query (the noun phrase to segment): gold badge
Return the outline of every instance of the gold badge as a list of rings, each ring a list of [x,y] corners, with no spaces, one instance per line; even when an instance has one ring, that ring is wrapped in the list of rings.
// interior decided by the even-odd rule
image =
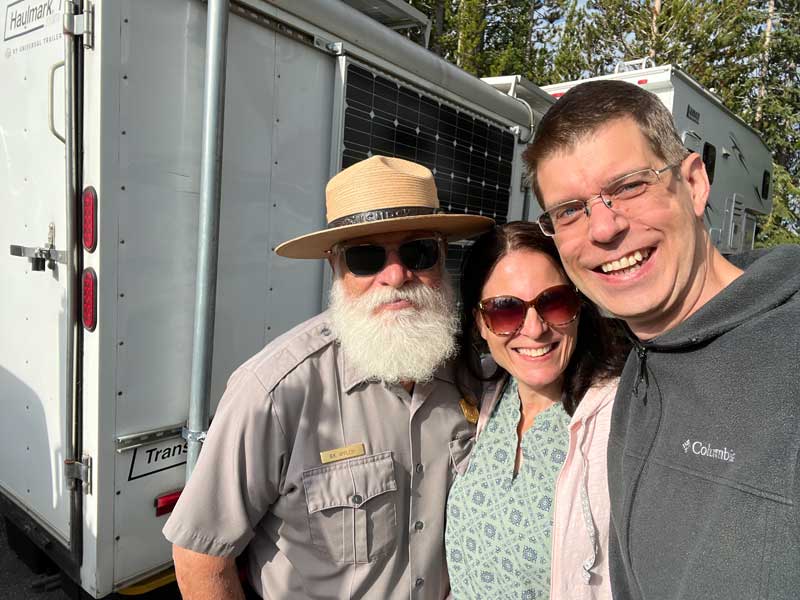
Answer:
[[[477,408],[473,405],[462,398],[460,401],[460,406],[465,417],[468,422],[472,424],[477,424],[479,417],[479,412]]]
[[[365,447],[363,443],[356,443],[347,446],[331,450],[320,452],[320,458],[322,463],[324,464],[350,458],[361,456],[365,454]]]

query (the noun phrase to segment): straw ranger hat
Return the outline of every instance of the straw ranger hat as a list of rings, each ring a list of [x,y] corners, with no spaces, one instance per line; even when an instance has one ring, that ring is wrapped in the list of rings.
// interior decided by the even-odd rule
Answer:
[[[370,235],[416,230],[436,232],[451,240],[463,239],[480,233],[490,228],[494,222],[491,218],[465,214],[447,214],[439,212],[438,196],[432,172],[424,166],[402,159],[382,156],[373,156],[351,166],[335,175],[326,186],[326,229],[298,237],[280,244],[275,250],[278,255],[290,258],[325,258],[329,250],[338,242]]]

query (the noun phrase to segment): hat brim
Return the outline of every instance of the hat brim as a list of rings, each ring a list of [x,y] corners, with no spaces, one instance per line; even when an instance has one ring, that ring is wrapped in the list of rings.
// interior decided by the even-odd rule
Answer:
[[[409,231],[429,231],[439,233],[451,241],[469,238],[487,230],[494,224],[494,220],[488,217],[474,215],[454,214],[435,214],[403,217],[344,226],[323,230],[298,237],[285,242],[275,248],[275,253],[286,258],[310,259],[327,257],[327,252],[339,242],[372,235]]]

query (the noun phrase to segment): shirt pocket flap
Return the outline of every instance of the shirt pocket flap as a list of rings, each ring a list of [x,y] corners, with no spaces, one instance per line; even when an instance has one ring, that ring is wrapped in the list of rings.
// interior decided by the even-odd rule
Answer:
[[[336,507],[360,507],[374,497],[389,491],[396,491],[397,487],[394,470],[394,465],[391,450],[377,454],[343,461],[307,470],[302,474],[309,514]]]
[[[452,464],[454,469],[459,475],[463,475],[466,471],[469,465],[469,458],[475,442],[475,436],[471,437],[463,437],[455,439],[449,442],[449,451]]]

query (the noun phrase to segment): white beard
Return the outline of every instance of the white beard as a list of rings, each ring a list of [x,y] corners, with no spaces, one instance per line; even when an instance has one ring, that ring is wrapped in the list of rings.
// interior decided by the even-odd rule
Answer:
[[[399,289],[386,286],[356,298],[348,296],[339,278],[334,280],[330,295],[331,326],[348,360],[366,377],[390,383],[430,381],[438,367],[456,354],[457,346],[455,339],[459,324],[451,285],[445,271],[440,288],[432,288],[421,283],[407,284]],[[374,309],[384,303],[400,299],[409,300],[413,306],[399,310],[385,310],[375,315]]]

